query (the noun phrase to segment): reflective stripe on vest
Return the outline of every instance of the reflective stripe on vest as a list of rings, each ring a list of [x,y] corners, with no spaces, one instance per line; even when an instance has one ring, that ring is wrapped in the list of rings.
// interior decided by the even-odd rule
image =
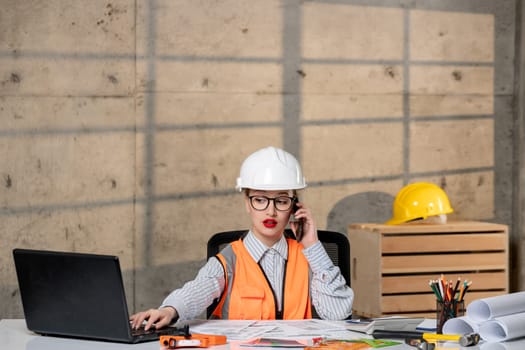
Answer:
[[[231,243],[216,256],[222,264],[225,272],[225,287],[219,303],[213,313],[212,318],[233,319],[244,319],[263,320],[276,318],[276,307],[274,294],[261,268],[253,259],[243,244],[242,239]],[[292,239],[287,239],[288,247],[288,260],[286,264],[283,299],[283,319],[306,319],[312,317],[311,303],[309,292],[309,268],[308,263],[302,252],[303,246]]]

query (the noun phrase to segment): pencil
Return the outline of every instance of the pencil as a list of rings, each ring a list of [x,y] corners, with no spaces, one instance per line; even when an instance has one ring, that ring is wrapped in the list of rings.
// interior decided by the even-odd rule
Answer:
[[[440,294],[436,284],[433,280],[430,280],[429,283],[429,285],[432,290],[436,296],[439,301],[442,301],[442,298]]]
[[[469,281],[464,289],[464,294],[465,294],[470,286],[471,286],[472,282],[473,281]]]
[[[458,301],[462,301],[463,296],[464,292],[464,284],[462,283],[460,287],[460,291],[458,297],[457,301],[458,299]]]
[[[459,276],[455,284],[455,286],[453,292],[452,299],[455,299],[457,291],[458,291],[458,289],[460,282],[460,278]]]
[[[461,295],[460,293],[460,297],[459,301],[463,301],[465,293],[466,293],[468,288],[469,288],[472,283],[472,281],[467,282],[467,280],[465,280],[463,284],[463,290]]]
[[[441,295],[443,300],[445,300],[445,297],[443,289],[443,285],[441,280],[437,280],[438,286],[440,291],[440,295]]]

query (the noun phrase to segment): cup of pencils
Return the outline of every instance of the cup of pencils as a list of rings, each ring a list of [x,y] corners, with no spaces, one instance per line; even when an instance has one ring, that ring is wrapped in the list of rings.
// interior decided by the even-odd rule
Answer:
[[[450,279],[448,282],[442,274],[440,279],[430,281],[429,284],[433,292],[436,296],[436,333],[442,334],[443,326],[447,320],[464,315],[465,311],[464,296],[472,282],[464,281],[463,283],[459,277],[454,284]]]

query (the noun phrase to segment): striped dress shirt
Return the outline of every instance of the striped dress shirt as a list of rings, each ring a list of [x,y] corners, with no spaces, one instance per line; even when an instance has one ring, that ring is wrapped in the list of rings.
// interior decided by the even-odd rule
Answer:
[[[333,264],[321,243],[320,241],[308,248],[302,250],[312,272],[312,277],[310,285],[310,293],[313,305],[318,315],[323,319],[335,320],[344,319],[350,315],[354,296],[352,289],[346,285],[338,267]],[[210,258],[206,264],[199,271],[195,279],[186,283],[183,287],[172,292],[163,302],[161,307],[171,306],[175,308],[179,315],[179,320],[185,320],[197,318],[204,313],[206,309],[212,302],[220,297],[225,284],[223,267],[217,258]],[[270,248],[266,246],[256,238],[254,234],[250,231],[242,241],[254,260],[260,264],[268,279],[277,299],[278,309],[282,310],[282,299],[285,265],[288,255],[287,240],[283,237]]]

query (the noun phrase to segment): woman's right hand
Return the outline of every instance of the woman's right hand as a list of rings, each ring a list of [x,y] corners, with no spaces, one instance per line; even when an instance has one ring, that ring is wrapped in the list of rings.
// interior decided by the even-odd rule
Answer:
[[[146,331],[154,325],[156,329],[164,327],[170,324],[174,320],[178,318],[178,314],[175,308],[169,307],[164,307],[159,309],[150,309],[146,311],[140,312],[135,314],[130,317],[130,324],[133,329],[138,329],[142,325],[145,320],[148,321],[144,327]]]

